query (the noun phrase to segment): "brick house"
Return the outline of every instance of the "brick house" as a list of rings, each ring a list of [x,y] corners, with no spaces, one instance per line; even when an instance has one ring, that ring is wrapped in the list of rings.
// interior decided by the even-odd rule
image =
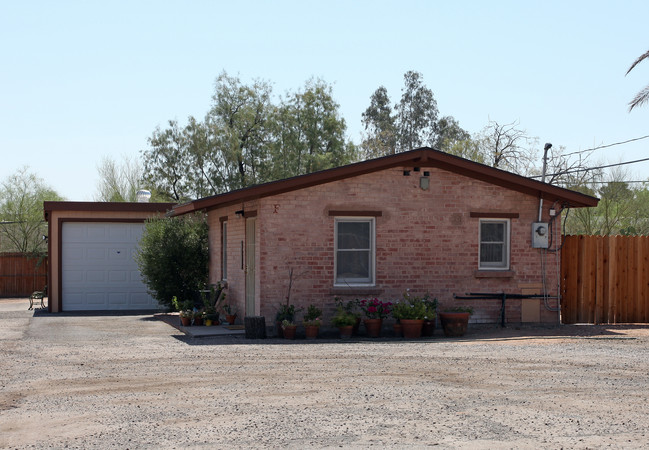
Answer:
[[[325,310],[325,321],[334,310],[334,296],[346,299],[377,297],[387,300],[399,299],[406,288],[415,294],[431,293],[444,306],[470,305],[474,307],[473,322],[498,323],[501,305],[499,300],[458,300],[453,297],[469,292],[544,293],[552,298],[507,301],[506,322],[557,322],[558,273],[560,236],[560,211],[565,208],[596,206],[596,198],[520,176],[427,148],[407,152],[247,188],[194,201],[174,208],[175,215],[199,211],[207,211],[210,245],[210,281],[227,280],[229,301],[236,305],[239,315],[262,315],[272,324],[279,304],[287,294],[290,269],[294,274],[291,303],[303,307],[314,304]],[[533,248],[534,223],[547,223],[545,236],[551,249]]]

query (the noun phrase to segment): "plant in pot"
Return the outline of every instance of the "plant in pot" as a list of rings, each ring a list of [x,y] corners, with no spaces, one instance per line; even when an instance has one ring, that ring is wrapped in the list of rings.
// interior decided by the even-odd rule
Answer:
[[[331,320],[333,325],[339,329],[341,339],[347,339],[352,336],[354,327],[357,322],[357,317],[354,313],[349,312],[342,306],[338,306],[336,313]]]
[[[178,300],[177,296],[172,296],[172,304],[175,310],[179,312],[180,321],[182,326],[190,326],[193,316],[192,303],[190,300],[182,302]]]
[[[295,339],[296,331],[297,327],[294,322],[287,320],[289,319],[284,319],[281,323],[281,327],[283,331],[283,337],[286,339]]]
[[[218,325],[219,323],[219,314],[216,310],[215,308],[210,306],[205,308],[204,315],[205,325],[207,326]]]
[[[226,321],[227,321],[229,325],[234,325],[237,315],[236,310],[233,306],[229,304],[225,304],[223,307],[225,314]]]
[[[379,337],[381,331],[383,320],[390,315],[392,304],[391,302],[383,302],[377,298],[374,299],[362,300],[359,303],[360,308],[362,309],[366,317],[364,323],[368,336],[373,337]]]
[[[473,308],[469,307],[456,307],[452,308],[447,308],[440,312],[439,315],[440,320],[445,336],[450,337],[459,337],[464,335],[467,331],[469,318],[473,313]]]
[[[424,323],[422,329],[422,336],[429,337],[434,335],[437,312],[438,303],[437,298],[430,299],[430,295],[428,293],[423,297],[423,301],[426,306],[426,315],[424,318]]]
[[[351,315],[355,317],[355,322],[353,325],[353,335],[357,335],[360,326],[361,320],[361,314],[358,310],[360,300],[356,299],[345,302],[339,297],[334,298],[337,309],[343,309],[346,313]]]
[[[276,321],[278,333],[278,337],[283,337],[283,324],[285,320],[293,324],[295,320],[295,316],[298,311],[294,305],[286,304],[280,304],[276,316]]]
[[[203,326],[204,314],[204,312],[200,310],[194,310],[193,313],[193,325],[196,326]]]
[[[306,339],[313,339],[317,338],[319,331],[321,323],[322,310],[318,308],[314,305],[309,305],[303,319],[303,325],[305,328]]]
[[[393,305],[392,313],[393,317],[398,320],[401,325],[401,330],[404,337],[409,339],[421,337],[421,332],[425,318],[427,314],[427,307],[422,298],[410,295],[409,290],[405,290],[402,301],[398,302]]]

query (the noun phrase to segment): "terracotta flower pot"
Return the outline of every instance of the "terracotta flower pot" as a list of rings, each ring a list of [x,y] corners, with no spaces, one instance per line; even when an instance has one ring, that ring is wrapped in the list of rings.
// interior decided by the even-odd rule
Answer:
[[[319,333],[319,329],[320,327],[316,325],[308,325],[310,326],[305,326],[305,331],[306,339],[316,339]]]
[[[364,323],[366,330],[368,336],[375,338],[380,336],[382,325],[382,319],[364,319]]]
[[[283,337],[286,339],[291,339],[291,340],[295,339],[296,331],[297,330],[297,326],[293,325],[291,326],[286,326],[283,330]]]
[[[340,338],[343,339],[350,339],[353,333],[354,327],[353,325],[348,325],[350,326],[346,326],[338,327],[340,334]]]
[[[458,312],[443,312],[438,314],[445,336],[450,337],[459,337],[464,335],[467,330],[470,313]]]
[[[395,337],[402,337],[402,327],[401,323],[395,323],[393,326]]]
[[[236,320],[236,314],[232,315],[227,315],[226,313],[226,321],[227,321],[229,325],[234,325],[234,324]]]
[[[423,319],[400,319],[404,338],[413,339],[420,338],[424,321]]]
[[[186,327],[191,325],[191,318],[189,317],[180,317],[182,327]]]
[[[195,317],[194,320],[193,325],[196,326],[203,326],[203,318],[201,317]]]

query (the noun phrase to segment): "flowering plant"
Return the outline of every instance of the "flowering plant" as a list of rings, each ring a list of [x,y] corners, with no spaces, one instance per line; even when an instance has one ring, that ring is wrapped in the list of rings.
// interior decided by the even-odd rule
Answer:
[[[385,319],[391,312],[392,302],[383,302],[377,298],[373,299],[365,300],[360,300],[359,305],[364,312],[366,317],[370,319]]]

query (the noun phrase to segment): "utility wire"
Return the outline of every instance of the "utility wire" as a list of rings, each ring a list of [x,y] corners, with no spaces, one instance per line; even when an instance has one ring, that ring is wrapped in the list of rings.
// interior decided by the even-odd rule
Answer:
[[[544,176],[549,177],[568,174],[593,170],[614,167],[618,166],[638,163],[642,162],[649,161],[649,158],[642,159],[613,164],[599,166],[597,167],[576,169],[552,174],[547,174]],[[537,175],[536,176],[532,176],[529,178],[541,178],[543,175]]]
[[[644,139],[649,138],[649,135],[647,135],[640,137],[631,139],[624,141],[599,146],[588,149],[573,152],[562,155],[563,156],[568,156],[576,154],[579,154],[592,151],[610,147],[624,144]]]

